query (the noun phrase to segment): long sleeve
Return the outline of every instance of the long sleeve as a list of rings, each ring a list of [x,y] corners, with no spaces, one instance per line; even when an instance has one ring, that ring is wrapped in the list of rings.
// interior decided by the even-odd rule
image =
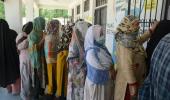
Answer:
[[[146,31],[146,32],[137,38],[137,41],[141,44],[142,44],[150,38],[151,34],[149,31]]]
[[[18,44],[17,48],[19,49],[17,50],[21,50],[29,48],[28,47],[28,45],[29,43],[27,39],[22,42],[23,43]]]
[[[86,55],[86,59],[87,63],[90,63],[88,64],[93,65],[93,67],[97,67],[97,68],[102,70],[105,69],[106,69],[106,68],[102,66],[101,62],[99,62],[99,58],[96,56],[94,51],[92,50],[94,49],[92,49],[88,51]],[[111,66],[108,66],[108,70],[109,68]],[[94,65],[95,65],[96,66],[94,66]]]

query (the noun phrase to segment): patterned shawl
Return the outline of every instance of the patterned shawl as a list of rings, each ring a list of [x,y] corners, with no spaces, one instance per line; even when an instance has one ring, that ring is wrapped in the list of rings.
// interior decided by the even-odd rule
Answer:
[[[47,63],[56,63],[57,49],[57,47],[59,43],[59,36],[61,25],[59,21],[57,20],[54,20],[50,21],[47,25],[46,29],[46,33],[47,33],[45,37],[45,43],[44,47],[45,51],[45,55]]]
[[[60,37],[60,41],[58,47],[58,52],[65,50],[68,50],[69,49],[69,45],[71,40],[72,32],[73,31],[72,26],[67,25],[64,27],[64,31],[61,38]]]
[[[69,52],[68,59],[77,58],[81,59],[80,60],[80,62],[85,60],[83,60],[84,58],[84,40],[86,32],[88,28],[88,24],[89,25],[87,22],[83,21],[79,21],[75,24],[74,29],[72,35],[71,44],[70,42],[69,48]]]
[[[102,84],[109,80],[109,71],[111,67],[112,66],[113,66],[112,58],[105,45],[105,35],[106,35],[104,31],[101,26],[97,25],[90,27],[87,32],[87,34],[85,38],[85,46],[86,58],[87,70],[88,68],[87,76],[91,81],[97,84]]]
[[[41,59],[40,54],[41,50],[37,47],[39,47],[38,45],[41,40],[43,36],[43,31],[45,27],[45,19],[41,17],[38,17],[34,19],[33,24],[33,29],[28,38],[29,44],[29,56],[31,60],[32,66],[34,68],[40,68],[41,64],[41,60],[39,59]]]
[[[142,45],[136,41],[139,35],[139,31],[140,25],[139,27],[139,22],[138,18],[134,17],[136,16],[129,15],[125,17],[124,18],[118,26],[117,28],[117,32],[115,36],[116,42],[124,46],[125,47],[130,48],[135,52],[137,52],[141,54],[141,55],[145,55],[146,53],[145,54],[144,49]]]

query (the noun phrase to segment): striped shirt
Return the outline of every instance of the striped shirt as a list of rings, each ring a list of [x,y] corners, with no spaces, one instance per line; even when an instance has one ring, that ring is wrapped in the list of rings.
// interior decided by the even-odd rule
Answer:
[[[144,82],[144,83],[140,90],[139,91],[139,100],[170,100],[170,33],[164,37],[159,43],[154,52],[151,59],[150,71],[148,76]]]

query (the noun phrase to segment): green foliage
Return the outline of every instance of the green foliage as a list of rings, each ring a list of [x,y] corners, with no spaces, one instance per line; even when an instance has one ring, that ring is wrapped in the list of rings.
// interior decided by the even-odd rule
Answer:
[[[3,2],[0,1],[0,18],[5,19],[5,15],[4,6]]]
[[[54,18],[63,17],[67,17],[68,15],[68,11],[63,9],[64,10],[58,9],[51,9],[53,10],[49,9],[40,9],[39,12],[40,16],[44,17],[45,18],[51,19]]]

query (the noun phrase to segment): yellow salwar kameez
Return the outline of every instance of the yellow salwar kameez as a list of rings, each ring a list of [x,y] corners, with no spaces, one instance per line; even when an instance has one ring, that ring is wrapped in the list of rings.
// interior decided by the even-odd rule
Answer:
[[[68,71],[68,66],[67,62],[68,50],[71,39],[72,33],[72,27],[68,25],[64,27],[64,30],[60,40],[60,42],[58,46],[57,62],[55,63],[57,63],[56,72],[57,88],[56,96],[58,97],[65,98],[67,94],[67,87]]]
[[[57,46],[59,43],[59,34],[60,22],[57,20],[54,20],[50,21],[47,25],[47,34],[45,38],[45,53],[47,65],[47,69],[48,83],[46,87],[45,93],[49,95],[53,95],[54,86],[55,87],[57,86],[54,84],[54,80],[52,79],[56,78],[55,75],[56,72],[55,71],[56,67],[57,63],[56,65],[57,55]]]
[[[57,56],[57,64],[56,73],[57,87],[57,91],[56,95],[58,96],[62,96],[62,90],[64,90],[64,96],[66,96],[67,90],[67,76],[68,74],[67,69],[68,71],[67,66],[67,61],[66,61],[68,54],[68,50],[63,50],[65,51],[61,51]],[[63,83],[64,81],[64,85]]]

